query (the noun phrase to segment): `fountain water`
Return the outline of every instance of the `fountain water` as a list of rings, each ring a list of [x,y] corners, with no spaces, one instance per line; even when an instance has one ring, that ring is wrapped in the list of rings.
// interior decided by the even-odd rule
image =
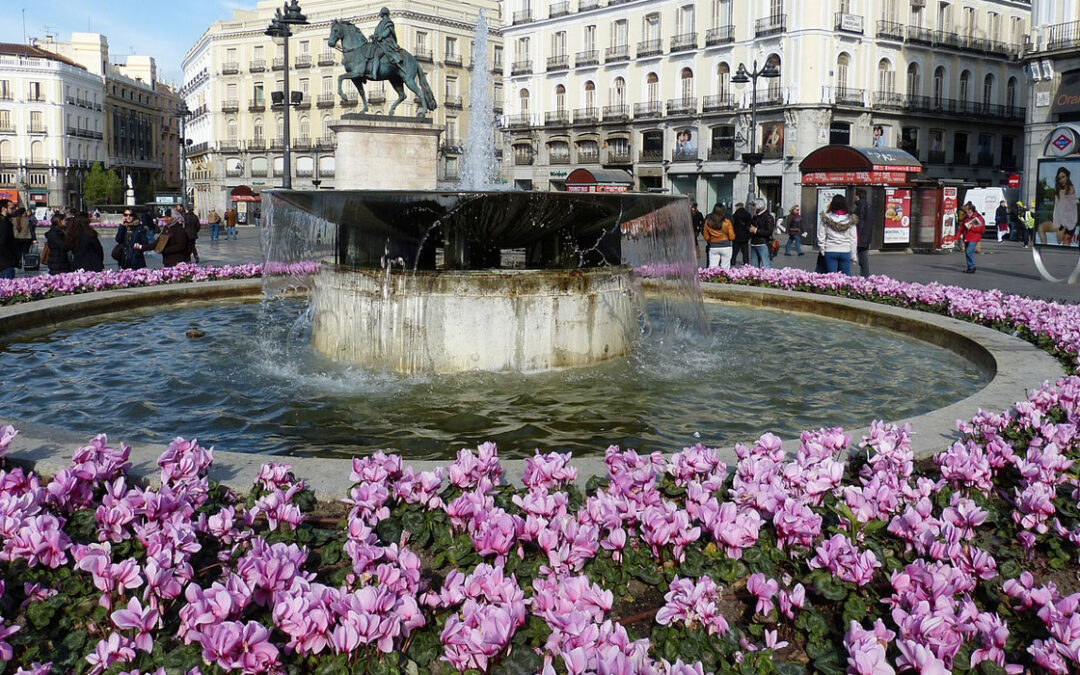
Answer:
[[[459,186],[465,190],[488,190],[498,186],[495,151],[492,97],[492,81],[488,58],[488,29],[485,12],[482,8],[478,14],[472,49],[472,75],[469,94],[470,116],[466,133]]]

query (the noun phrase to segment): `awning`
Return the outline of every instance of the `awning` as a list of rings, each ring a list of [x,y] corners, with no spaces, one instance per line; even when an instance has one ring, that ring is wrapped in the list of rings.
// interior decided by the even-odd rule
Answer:
[[[1051,114],[1075,113],[1080,111],[1080,70],[1074,70],[1063,73],[1060,84],[1052,103]]]
[[[800,164],[800,170],[804,173],[823,171],[873,171],[904,172],[917,173],[924,169],[918,159],[906,151],[892,148],[862,148],[843,145],[829,145],[818,149],[807,155]]]
[[[617,169],[587,169],[579,168],[571,172],[566,178],[566,187],[568,192],[627,192],[632,184],[632,176],[628,171]]]
[[[230,199],[234,202],[261,202],[261,196],[253,192],[249,186],[242,185],[233,189],[230,193]]]

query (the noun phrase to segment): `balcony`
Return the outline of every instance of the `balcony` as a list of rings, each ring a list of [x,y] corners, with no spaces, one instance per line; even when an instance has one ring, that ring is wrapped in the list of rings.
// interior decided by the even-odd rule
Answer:
[[[570,124],[570,114],[568,110],[563,109],[550,112],[545,112],[545,126],[564,126]]]
[[[572,162],[569,154],[550,154],[549,157],[549,164],[554,165],[568,165]]]
[[[10,90],[0,90],[0,101],[10,101],[14,100],[13,92]]]
[[[549,10],[549,17],[552,18],[568,15],[570,13],[569,0],[562,0],[564,1],[552,3]]]
[[[386,98],[385,89],[381,87],[376,88],[366,93],[367,100],[371,104],[380,104],[385,102]]]
[[[319,66],[328,66],[335,65],[336,61],[335,57],[333,52],[328,51],[326,52],[322,52],[319,54],[317,62]]]
[[[275,71],[279,70],[283,70],[285,66],[285,61],[284,57],[275,57],[272,61],[271,68]]]
[[[682,51],[692,50],[697,48],[697,33],[688,33],[674,36],[670,39],[670,53]]]
[[[874,97],[874,106],[878,108],[890,110],[900,110],[904,109],[905,95],[890,91],[877,91]]]
[[[639,156],[640,162],[659,162],[663,161],[663,149],[648,149],[646,150],[642,150]]]
[[[27,133],[35,135],[42,135],[47,134],[47,128],[43,125],[34,125],[32,124],[27,126]]]
[[[293,140],[292,144],[292,148],[296,150],[305,151],[311,149],[311,141],[310,137],[304,136],[300,136]]]
[[[953,159],[951,163],[954,166],[971,166],[971,160],[970,153],[966,152],[953,152]]]
[[[589,123],[598,123],[600,120],[599,113],[599,109],[595,107],[583,108],[575,109],[573,117],[573,122],[576,124]]]
[[[445,138],[440,143],[440,150],[445,154],[459,154],[463,153],[463,143],[461,139],[453,138]]]
[[[497,75],[501,75],[503,72],[503,65],[500,61],[496,61],[492,63],[491,69],[491,73]]]
[[[336,138],[334,134],[330,134],[319,137],[316,141],[314,149],[321,151],[328,151],[336,148]],[[333,171],[322,170],[321,173],[325,175],[333,176]]]
[[[697,110],[697,97],[680,97],[682,98],[668,99],[666,105],[668,116],[683,116],[696,114]]]
[[[782,34],[786,31],[786,14],[777,14],[766,18],[758,19],[755,24],[755,36],[759,38]]]
[[[835,104],[840,105],[862,107],[865,103],[864,95],[866,90],[844,87],[840,87],[835,90]]]
[[[672,162],[695,162],[699,159],[696,152],[682,151],[677,150],[672,152],[671,159]]]
[[[531,8],[514,12],[512,16],[512,25],[524,24],[532,21],[533,20]]]
[[[239,111],[239,101],[235,99],[231,99],[223,101],[222,106],[222,112],[229,113],[233,113]]]
[[[317,98],[316,103],[317,107],[324,108],[333,107],[334,103],[335,95],[333,94],[320,94]]]
[[[255,138],[247,141],[246,148],[249,152],[263,152],[266,148],[266,143],[265,139],[260,137],[261,138]]]
[[[295,57],[294,64],[294,69],[306,69],[312,67],[312,58],[310,54],[302,54]]]
[[[305,93],[302,97],[299,102],[294,104],[293,107],[297,109],[309,109],[311,105],[311,96]]]
[[[836,31],[862,35],[864,32],[864,16],[841,12],[837,12],[835,15],[834,27]]]
[[[705,96],[703,100],[702,113],[708,113],[731,110],[735,109],[735,103],[729,92],[725,93]]]
[[[565,54],[558,55],[547,57],[547,71],[553,71],[569,69],[570,65],[569,55]]]
[[[516,129],[527,128],[531,126],[531,116],[528,114],[507,115],[507,127],[511,129]]]
[[[283,138],[275,138],[270,141],[270,151],[282,151],[284,148],[284,142]]]
[[[996,167],[995,157],[993,152],[979,152],[977,156],[977,162],[979,167]]]
[[[358,95],[354,93],[349,93],[351,94],[347,94],[341,102],[341,105],[345,107],[353,107],[357,106],[359,102]]]
[[[663,104],[659,101],[650,101],[634,104],[634,119],[657,118],[663,116]]]
[[[616,121],[624,121],[629,119],[630,115],[630,107],[627,105],[609,105],[603,107],[603,121],[607,122]]]
[[[222,67],[222,75],[233,75],[239,73],[239,64],[236,62],[226,62]]]
[[[240,149],[240,144],[238,140],[227,140],[218,143],[218,152],[229,153],[237,153]]]
[[[8,123],[0,124],[0,134],[15,134],[15,125]],[[69,135],[73,131],[69,130]]]
[[[706,33],[706,47],[728,44],[734,42],[734,27],[730,25],[709,29]]]
[[[453,109],[461,109],[463,105],[462,96],[455,94],[446,94],[443,99],[443,103],[445,107]]]
[[[608,150],[605,163],[608,165],[632,165],[632,155],[629,148],[622,149]]]
[[[628,44],[623,44],[605,48],[605,63],[609,63],[627,60],[629,60],[630,57]]]
[[[462,64],[462,55],[458,53],[452,53],[444,55],[444,64],[450,66],[456,66],[460,67]]]
[[[267,168],[261,168],[257,169],[252,166],[250,174],[252,178],[263,178],[267,176]]]
[[[534,162],[534,157],[532,153],[518,153],[514,152],[514,166],[531,166]]]
[[[1072,49],[1080,46],[1080,20],[1048,26],[1047,35],[1046,51],[1052,51],[1064,49]]]
[[[413,52],[414,57],[419,61],[430,63],[433,63],[433,55],[431,50],[426,47],[416,46]]]
[[[659,55],[663,54],[662,40],[646,40],[638,42],[637,47],[637,58]]]
[[[768,107],[781,106],[785,104],[785,98],[784,93],[781,89],[777,88],[757,92],[757,105],[763,107]]]
[[[877,26],[876,37],[883,39],[888,39],[902,41],[905,33],[903,24],[895,22],[879,20]]]
[[[946,161],[946,153],[942,150],[932,150],[928,152],[927,164],[945,165]]]
[[[600,164],[600,154],[598,149],[594,150],[586,150],[579,148],[577,155],[577,160],[579,164]]]
[[[250,62],[249,67],[249,72],[255,73],[260,72],[264,72],[266,68],[265,59],[255,59]]]
[[[532,62],[529,60],[523,60],[521,61],[517,61],[512,64],[511,71],[512,76],[527,74],[532,74]]]
[[[599,0],[579,0],[578,5],[578,11],[582,12],[598,8],[600,5]]]
[[[248,112],[263,112],[265,109],[265,100],[256,100],[249,103],[248,108]]]
[[[591,66],[595,66],[599,64],[599,51],[594,49],[578,52],[575,56],[575,63],[576,67]]]

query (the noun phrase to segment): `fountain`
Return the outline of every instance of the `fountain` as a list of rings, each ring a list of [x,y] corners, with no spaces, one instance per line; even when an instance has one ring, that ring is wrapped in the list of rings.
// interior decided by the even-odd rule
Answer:
[[[487,112],[493,113],[491,78],[486,74],[491,72],[488,63],[488,30],[485,11],[481,9],[478,14],[472,49],[473,76],[470,82],[469,99],[471,112],[466,132],[460,179],[460,188],[466,190],[485,190],[497,187],[497,165],[495,158],[494,129],[498,126]],[[475,111],[486,111],[483,115]]]

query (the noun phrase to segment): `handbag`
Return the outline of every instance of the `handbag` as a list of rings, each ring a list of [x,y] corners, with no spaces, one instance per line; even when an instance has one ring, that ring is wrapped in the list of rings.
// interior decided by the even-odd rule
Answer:
[[[43,264],[48,264],[49,259],[51,251],[50,246],[47,242],[42,251],[40,263]]]
[[[123,260],[124,256],[124,249],[122,243],[117,243],[114,247],[111,252],[111,256],[115,261],[119,262]]]
[[[154,251],[159,254],[164,250],[167,245],[170,236],[167,231],[159,235],[155,243]]]

